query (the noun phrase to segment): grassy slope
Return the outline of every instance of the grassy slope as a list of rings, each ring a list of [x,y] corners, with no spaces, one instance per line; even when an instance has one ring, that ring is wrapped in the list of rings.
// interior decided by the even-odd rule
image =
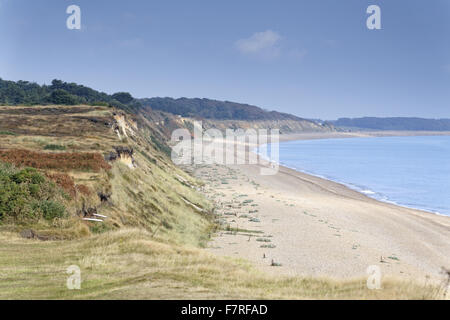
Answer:
[[[83,298],[123,299],[140,298],[362,298],[436,298],[436,288],[392,281],[384,281],[384,291],[371,291],[366,289],[365,280],[342,282],[330,280],[270,277],[255,270],[245,262],[216,257],[201,250],[211,235],[214,227],[207,213],[212,207],[193,187],[199,183],[171,164],[160,145],[154,143],[166,128],[146,119],[126,114],[129,137],[120,139],[107,123],[112,123],[114,110],[102,107],[61,108],[56,111],[41,107],[26,108],[21,111],[0,106],[0,130],[9,134],[0,134],[1,148],[22,148],[43,152],[47,144],[64,145],[67,151],[108,153],[116,145],[133,147],[137,169],[131,169],[119,161],[114,162],[109,172],[70,171],[76,182],[85,184],[96,191],[112,192],[111,204],[100,204],[98,199],[89,199],[89,204],[98,206],[99,213],[110,217],[102,227],[82,221],[75,213],[81,204],[74,200],[71,218],[51,224],[40,222],[30,226],[41,232],[60,235],[65,241],[43,241],[21,239],[17,232],[30,225],[0,225],[0,299],[30,298],[34,299]],[[81,269],[83,282],[81,290],[66,290],[66,267],[77,264]],[[185,201],[205,209],[200,213]],[[131,129],[136,122],[139,129]]]
[[[136,229],[122,229],[78,241],[44,242],[20,239],[16,234],[0,233],[1,299],[171,299],[248,298],[263,299],[267,298],[280,299],[316,298],[387,299],[420,299],[435,298],[437,293],[433,287],[422,287],[402,282],[384,281],[382,290],[367,290],[364,280],[343,282],[323,279],[279,278],[269,277],[255,270],[245,262],[219,258],[194,247],[170,245],[155,241],[150,233]],[[67,290],[65,286],[67,277],[66,268],[74,264],[80,266],[82,279],[81,290]]]
[[[125,163],[118,161],[111,162],[112,170],[96,172],[86,170],[63,170],[59,173],[69,174],[77,184],[87,185],[93,192],[93,196],[74,199],[68,206],[71,215],[71,219],[49,225],[43,222],[29,226],[3,226],[3,230],[19,231],[26,227],[30,227],[46,235],[68,238],[77,238],[93,232],[112,230],[126,226],[143,228],[154,233],[159,240],[174,243],[187,243],[193,245],[204,245],[210,234],[212,226],[211,219],[207,219],[204,214],[195,211],[180,198],[181,193],[186,199],[207,211],[211,209],[210,204],[193,189],[180,181],[186,181],[188,185],[195,186],[198,182],[172,164],[165,153],[153,143],[151,136],[161,136],[156,126],[152,128],[147,120],[134,115],[126,115],[120,111],[103,107],[0,107],[0,129],[15,133],[15,135],[0,135],[0,146],[5,149],[25,149],[41,153],[48,152],[45,146],[52,145],[64,146],[66,152],[76,152],[82,154],[86,152],[107,153],[113,151],[113,147],[118,146],[133,148],[136,168],[131,170]],[[106,224],[86,223],[76,216],[76,212],[82,209],[83,205],[87,207],[96,207],[98,212],[109,217]],[[116,122],[114,114],[123,116],[124,128],[119,128],[120,137],[112,128]],[[110,204],[101,204],[96,192],[112,193]]]

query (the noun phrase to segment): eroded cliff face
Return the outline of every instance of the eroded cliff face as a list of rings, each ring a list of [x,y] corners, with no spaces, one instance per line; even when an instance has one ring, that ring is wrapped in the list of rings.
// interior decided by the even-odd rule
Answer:
[[[143,110],[134,112],[101,106],[81,106],[70,106],[0,107],[0,127],[11,134],[0,135],[0,161],[9,162],[19,167],[30,166],[60,186],[69,196],[60,200],[65,209],[64,226],[56,230],[51,222],[42,225],[35,232],[51,236],[58,232],[57,238],[68,238],[88,235],[99,230],[107,230],[131,226],[139,226],[156,233],[163,239],[180,243],[185,242],[197,245],[206,240],[213,225],[208,209],[212,206],[196,191],[197,181],[172,163],[169,143],[173,130],[185,128],[193,132],[195,119],[181,117],[159,111]],[[203,129],[216,128],[221,130],[230,129],[279,129],[281,133],[327,131],[333,128],[303,120],[257,121],[203,120]],[[88,218],[102,221],[84,221]]]
[[[189,129],[193,128],[194,122],[201,122],[204,130],[212,128],[218,129],[224,131],[227,129],[232,129],[234,130],[241,129],[245,130],[250,129],[260,130],[258,129],[265,129],[269,130],[274,129],[278,129],[281,134],[301,133],[322,132],[331,132],[336,130],[332,125],[325,123],[318,123],[307,120],[258,120],[252,121],[230,120],[217,120],[185,118],[179,117],[174,120],[180,125]]]
[[[280,130],[280,134],[298,133],[307,132],[325,132],[334,131],[334,128],[332,126],[324,124],[320,124],[306,120],[273,120],[251,121],[239,121],[227,120],[225,121],[207,121],[204,125],[222,129],[230,128],[233,129],[276,129]]]
[[[212,128],[220,130],[224,133],[227,129],[236,130],[240,129],[245,130],[251,129],[255,130],[264,129],[268,130],[275,129],[279,130],[280,134],[316,133],[319,132],[334,132],[339,130],[331,124],[326,122],[313,121],[292,116],[277,120],[226,120],[206,119],[199,117],[185,117],[166,112],[159,110],[154,110],[149,107],[145,107],[138,110],[138,113],[142,118],[136,122],[141,123],[143,118],[152,128],[153,132],[153,136],[157,136],[160,140],[169,141],[174,130],[181,128],[188,129],[193,135],[195,123],[201,123],[202,129],[204,131]],[[118,123],[123,122],[119,118]],[[171,152],[166,149],[166,153]]]
[[[172,163],[169,148],[166,143],[171,131],[179,125],[174,117],[154,113],[145,117],[141,114],[100,106],[46,106],[20,107],[0,107],[0,127],[12,132],[7,135],[0,135],[0,161],[12,163],[20,169],[24,166],[34,167],[46,179],[52,180],[67,196],[58,198],[65,210],[63,218],[57,222],[34,223],[31,218],[28,224],[34,233],[49,239],[67,239],[88,236],[93,233],[129,227],[141,227],[153,233],[156,239],[167,242],[200,245],[207,239],[212,225],[209,202],[192,187],[198,185],[197,181]],[[174,127],[169,127],[165,121],[172,123]],[[202,212],[195,208],[202,208]]]
[[[105,155],[112,167],[109,177],[110,188],[103,193],[109,193],[109,204],[112,220],[116,225],[141,226],[155,233],[155,237],[164,241],[202,245],[209,237],[210,230],[214,227],[213,221],[212,206],[197,190],[199,182],[173,164],[170,158],[170,149],[167,143],[173,130],[184,126],[176,116],[154,112],[132,114],[118,110],[113,110],[113,117],[112,132],[118,143]]]

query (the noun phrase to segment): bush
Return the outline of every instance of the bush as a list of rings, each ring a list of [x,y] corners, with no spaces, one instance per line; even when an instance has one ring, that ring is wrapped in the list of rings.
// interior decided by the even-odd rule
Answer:
[[[66,150],[66,147],[61,145],[52,144],[48,144],[44,146],[44,150],[58,150],[62,151]]]
[[[117,92],[119,93],[115,93],[111,96],[112,98],[112,99],[116,100],[123,104],[127,104],[134,100],[131,94],[127,92]]]
[[[0,131],[0,135],[6,135],[17,136],[17,134],[13,132],[9,131]]]
[[[11,180],[18,184],[27,183],[31,184],[36,185],[43,183],[45,180],[45,178],[37,172],[37,170],[33,168],[26,168],[16,173],[11,175]]]
[[[62,89],[57,89],[50,94],[50,102],[54,104],[61,105],[74,105],[78,103],[79,103],[79,101],[77,97],[68,93],[66,90]]]
[[[38,202],[34,204],[34,210],[40,210],[42,214],[43,217],[47,220],[52,220],[55,218],[60,218],[64,217],[65,213],[65,207],[61,204],[54,201],[44,200]]]
[[[126,106],[117,100],[114,99],[112,100],[108,103],[109,108],[110,107],[120,108],[122,109],[126,107]]]
[[[49,181],[34,168],[16,169],[11,165],[0,162],[0,221],[8,219],[18,222],[36,221],[42,218],[52,220],[57,217],[63,217],[65,214],[65,208],[58,200],[63,198],[63,193],[53,182]]]
[[[102,101],[97,101],[89,103],[89,105],[94,106],[103,106],[107,107],[110,105],[106,102]]]

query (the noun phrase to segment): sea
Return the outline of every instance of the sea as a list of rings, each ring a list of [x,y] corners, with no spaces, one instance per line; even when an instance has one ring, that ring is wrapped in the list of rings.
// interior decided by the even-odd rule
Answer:
[[[376,199],[402,206],[424,210],[438,214],[450,216],[450,136],[409,136],[405,137],[380,137],[306,140],[283,142],[279,143],[279,163],[290,168],[340,183]],[[270,154],[271,145],[262,145],[257,151],[261,154]]]

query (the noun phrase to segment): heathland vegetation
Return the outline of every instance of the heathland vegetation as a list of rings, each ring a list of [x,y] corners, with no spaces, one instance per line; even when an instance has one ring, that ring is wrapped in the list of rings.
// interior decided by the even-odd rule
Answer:
[[[207,99],[193,98],[195,99],[183,98],[176,99],[170,98],[151,98],[149,99],[141,99],[140,102],[145,107],[150,107],[155,110],[159,110],[186,117],[211,119],[222,120],[243,120],[247,121],[260,120],[303,120],[293,115],[274,111],[267,111],[255,106],[226,101],[222,101]]]
[[[97,91],[88,87],[55,79],[50,85],[41,85],[26,81],[8,81],[0,79],[0,105],[76,105],[83,104],[109,106],[116,107],[130,111],[135,111],[148,108],[186,117],[222,120],[242,120],[246,121],[265,120],[291,120],[296,121],[305,120],[290,114],[282,113],[275,111],[267,111],[255,106],[226,101],[220,101],[208,99],[194,99],[182,98],[178,99],[166,98],[152,98],[136,99],[126,92],[120,92],[110,95],[106,93]]]
[[[54,79],[50,85],[40,85],[32,82],[24,81],[9,81],[0,79],[0,105],[77,105],[82,104],[110,106],[120,107],[124,109],[129,108],[134,108],[140,105],[129,93],[123,92],[119,92],[111,95],[97,91],[88,87],[74,83],[69,83]]]
[[[3,192],[3,204],[16,207],[19,202],[27,213],[38,206],[34,201],[40,199],[52,202],[39,204],[42,214],[37,214],[35,219],[19,219],[28,215],[18,215],[13,224],[3,220],[3,228],[19,231],[24,228],[32,228],[35,233],[50,239],[70,239],[88,236],[99,231],[116,230],[125,227],[140,227],[150,231],[159,237],[175,243],[189,243],[196,246],[205,242],[213,225],[206,213],[211,207],[193,188],[198,183],[171,163],[165,138],[164,125],[156,125],[141,115],[128,113],[114,107],[96,106],[8,106],[0,107],[0,129],[9,134],[0,134],[0,162],[9,168],[1,182],[1,187],[11,191],[8,196]],[[49,204],[50,209],[65,206],[64,215],[60,215],[58,220],[46,219],[44,204]],[[183,201],[180,196],[206,211],[198,213]],[[104,222],[92,223],[82,219],[98,219],[97,215],[109,217]],[[16,172],[29,174],[31,178],[27,180],[16,180]],[[176,179],[175,174],[183,179],[183,184]],[[155,119],[162,119],[162,115],[154,114]],[[13,212],[8,206],[4,211]]]
[[[33,168],[16,169],[14,166],[0,162],[0,221],[13,223],[18,222],[23,222],[36,221],[40,219],[51,220],[58,218],[63,218],[65,214],[65,208],[64,204],[66,196],[61,188],[60,189],[46,177]]]

